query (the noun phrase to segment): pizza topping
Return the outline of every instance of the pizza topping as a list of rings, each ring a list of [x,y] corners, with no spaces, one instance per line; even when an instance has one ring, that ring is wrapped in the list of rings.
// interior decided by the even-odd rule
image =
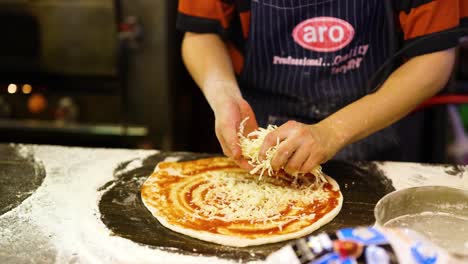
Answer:
[[[238,135],[243,157],[248,160],[249,164],[254,167],[250,172],[251,174],[255,174],[259,173],[260,180],[265,173],[269,176],[274,176],[276,172],[273,169],[271,165],[271,161],[276,154],[280,143],[279,138],[278,138],[275,146],[269,148],[266,152],[266,156],[264,160],[260,160],[259,156],[261,147],[267,135],[279,127],[272,125],[268,125],[266,129],[261,127],[245,136],[244,135],[245,123],[248,119],[248,116],[240,124]],[[316,176],[316,184],[327,182],[323,174],[321,166],[316,166],[310,173]],[[297,173],[295,176],[296,179],[301,177],[308,173]]]
[[[216,171],[205,177],[206,182],[203,188],[207,190],[206,195],[192,200],[192,204],[200,208],[194,211],[200,218],[215,219],[230,222],[242,220],[248,220],[252,223],[261,222],[270,222],[282,218],[287,212],[292,210],[296,212],[292,215],[286,215],[284,219],[291,220],[303,218],[314,218],[314,214],[303,214],[305,205],[325,200],[328,196],[326,192],[322,189],[313,191],[307,186],[282,186],[273,184],[265,181],[252,179],[253,178],[243,176],[242,173],[230,172],[225,173]]]
[[[321,188],[315,189],[311,185],[291,182],[280,177],[265,177],[261,179],[248,173],[236,166],[234,162],[227,158],[217,157],[186,162],[164,162],[160,163],[150,178],[146,180],[141,190],[142,199],[145,204],[163,225],[179,232],[180,228],[191,232],[191,236],[216,243],[221,236],[235,240],[229,240],[225,245],[244,246],[265,243],[262,239],[267,239],[275,237],[275,242],[287,239],[293,234],[302,230],[310,229],[325,217],[333,218],[341,207],[342,197],[336,182],[332,180],[323,184]],[[208,233],[218,236],[215,241],[206,239]]]
[[[277,140],[277,144],[266,151],[266,158],[262,161],[260,161],[259,156],[261,146],[264,141],[266,136],[277,128],[278,126],[270,125],[266,128],[259,127],[257,130],[252,132],[246,136],[243,134],[245,126],[245,122],[249,119],[247,118],[241,122],[238,135],[240,140],[240,144],[242,152],[243,157],[248,160],[249,164],[254,167],[249,173],[254,174],[260,172],[260,179],[266,171],[270,177],[273,175],[274,171],[271,165],[271,161],[275,154],[276,154],[279,143],[279,139]]]

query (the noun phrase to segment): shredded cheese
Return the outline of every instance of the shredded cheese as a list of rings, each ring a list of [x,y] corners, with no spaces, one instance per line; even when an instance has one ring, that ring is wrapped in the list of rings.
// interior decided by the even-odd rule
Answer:
[[[243,157],[248,160],[249,164],[254,167],[250,172],[252,174],[259,174],[260,180],[265,173],[266,172],[269,176],[273,176],[275,172],[271,165],[271,161],[278,151],[278,147],[280,143],[279,138],[278,138],[275,146],[269,148],[266,152],[266,156],[264,160],[259,160],[260,149],[267,135],[277,129],[277,126],[273,125],[268,125],[266,129],[261,127],[245,136],[244,135],[245,124],[248,119],[248,116],[240,123],[238,135]],[[316,176],[316,180],[317,184],[327,182],[320,165],[314,168],[310,173]],[[296,173],[295,178],[302,177],[305,173]]]
[[[304,212],[305,206],[310,205],[328,198],[328,193],[323,189],[315,190],[311,191],[307,186],[293,185],[295,186],[283,185],[283,186],[245,176],[242,172],[211,172],[209,176],[205,178],[205,183],[202,189],[207,190],[205,197],[194,197],[191,203],[197,206],[193,216],[197,218],[202,218],[210,220],[216,219],[229,222],[246,220],[252,223],[271,223],[275,222],[281,230],[281,222],[285,222],[302,219],[315,219],[315,214],[308,214]],[[291,211],[285,215],[281,213],[289,207]]]

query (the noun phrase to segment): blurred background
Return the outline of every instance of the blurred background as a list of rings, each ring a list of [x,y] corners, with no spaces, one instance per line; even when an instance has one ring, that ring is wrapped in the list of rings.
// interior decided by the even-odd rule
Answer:
[[[183,66],[180,55],[182,33],[175,31],[177,1],[151,0],[0,0],[0,31],[2,35],[0,43],[0,142],[12,142],[101,147],[150,148],[176,151],[221,152],[214,133],[214,117],[205,100]],[[464,42],[459,51],[459,61],[453,80],[444,91],[442,97],[414,113],[398,124],[404,150],[404,160],[423,162],[446,162],[467,163],[468,142],[464,130],[468,125],[468,105],[458,104],[449,109],[445,103],[457,101],[459,95],[468,94],[468,42]]]

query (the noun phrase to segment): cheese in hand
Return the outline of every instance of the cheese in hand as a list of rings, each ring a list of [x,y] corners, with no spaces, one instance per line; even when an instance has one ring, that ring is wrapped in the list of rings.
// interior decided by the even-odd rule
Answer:
[[[242,156],[248,161],[250,165],[254,167],[250,172],[252,174],[259,174],[261,178],[266,172],[268,176],[273,176],[275,172],[271,165],[271,160],[277,153],[280,142],[278,137],[275,146],[269,148],[266,152],[266,156],[264,160],[260,160],[259,157],[260,149],[264,141],[266,136],[271,132],[278,128],[274,125],[268,125],[266,129],[261,127],[245,136],[244,135],[245,124],[248,119],[248,117],[242,121],[240,125],[238,134],[240,145],[242,152]],[[322,173],[321,166],[316,166],[310,173],[316,176],[319,181],[326,182],[326,180]],[[296,173],[295,177],[301,176],[306,173]]]

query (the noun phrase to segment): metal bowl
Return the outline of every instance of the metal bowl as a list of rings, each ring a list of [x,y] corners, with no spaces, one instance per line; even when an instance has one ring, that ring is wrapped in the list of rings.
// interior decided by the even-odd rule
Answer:
[[[452,253],[463,256],[468,256],[468,191],[452,188],[440,186],[426,186],[405,189],[393,192],[380,199],[374,210],[377,225],[387,227],[399,227],[412,229],[426,236],[429,240]]]

